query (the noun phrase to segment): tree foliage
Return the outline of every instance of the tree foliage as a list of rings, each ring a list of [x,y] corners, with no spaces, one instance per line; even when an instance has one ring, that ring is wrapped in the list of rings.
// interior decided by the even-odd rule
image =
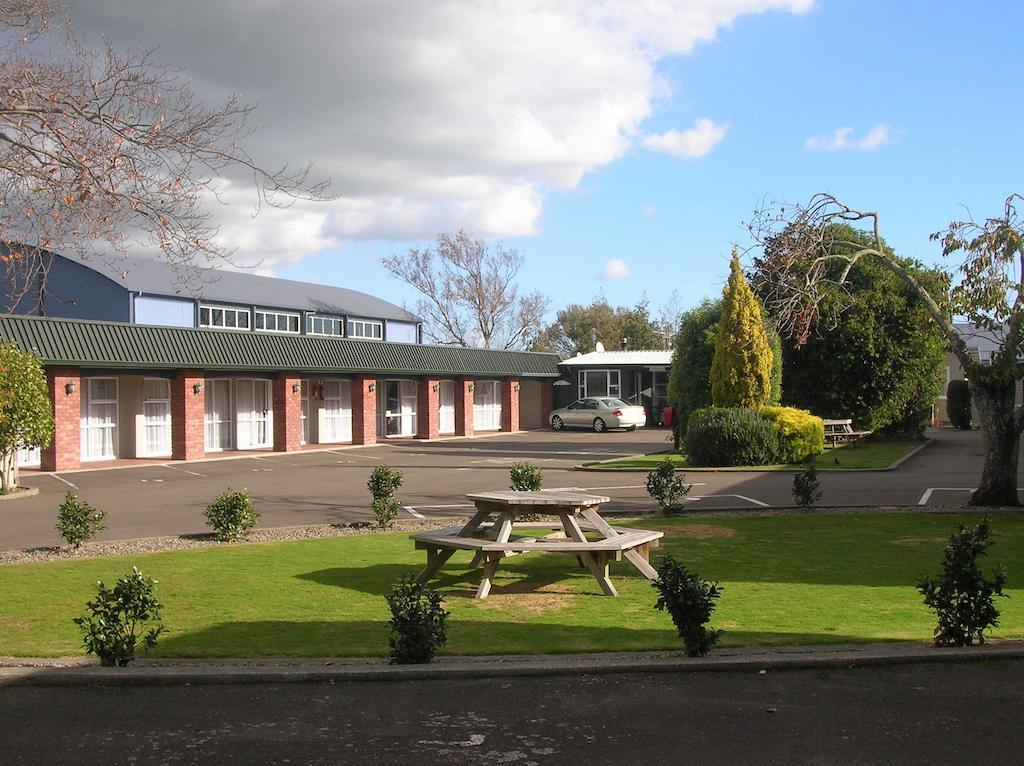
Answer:
[[[673,423],[678,445],[681,435],[685,433],[690,414],[694,411],[711,405],[711,390],[710,373],[721,310],[721,301],[711,301],[705,298],[699,305],[683,314],[674,341],[674,349],[668,384],[668,399],[674,409]]]
[[[515,281],[524,261],[524,256],[499,244],[492,247],[461,230],[453,236],[439,233],[434,248],[412,249],[403,255],[395,254],[384,259],[383,265],[393,275],[415,289],[421,296],[416,308],[425,322],[424,331],[433,341],[469,347],[516,349],[527,348],[535,341],[549,302],[539,291],[522,295]]]
[[[734,250],[730,266],[730,276],[723,295],[721,316],[719,321],[711,370],[711,385],[712,401],[716,406],[757,408],[767,403],[771,396],[773,357],[771,346],[764,328],[764,319],[759,301],[747,283],[740,266],[738,254]]]
[[[254,183],[254,203],[285,206],[296,199],[329,199],[325,182],[310,181],[309,168],[265,170],[243,149],[254,107],[232,96],[213,108],[202,104],[181,72],[156,61],[154,50],[122,54],[108,42],[96,49],[74,34],[56,2],[49,0],[18,0],[0,4],[0,242],[15,243],[17,256],[0,261],[7,282],[25,286],[46,264],[47,249],[116,261],[134,241],[159,250],[185,283],[199,279],[199,269],[231,256],[217,238],[218,229],[208,211],[226,172]]]
[[[554,322],[543,329],[534,346],[534,350],[556,352],[564,358],[594,351],[598,341],[610,350],[618,349],[622,341],[626,340],[629,349],[658,349],[664,347],[664,337],[658,324],[650,319],[649,303],[644,299],[631,308],[611,306],[603,295],[599,295],[588,305],[572,304],[558,311]],[[666,307],[663,318],[658,321],[666,321],[672,310]]]
[[[13,343],[1,342],[0,347],[0,492],[6,494],[18,486],[17,452],[22,448],[47,447],[53,438],[54,424],[45,372],[41,361],[37,356],[20,350]]]

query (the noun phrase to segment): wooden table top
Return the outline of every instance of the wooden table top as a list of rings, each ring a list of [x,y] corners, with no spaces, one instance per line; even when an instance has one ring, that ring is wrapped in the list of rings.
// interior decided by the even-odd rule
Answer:
[[[527,491],[504,490],[498,491],[467,494],[466,498],[472,501],[484,501],[490,503],[509,506],[550,507],[589,507],[610,502],[610,497],[595,495],[580,491],[570,490]]]

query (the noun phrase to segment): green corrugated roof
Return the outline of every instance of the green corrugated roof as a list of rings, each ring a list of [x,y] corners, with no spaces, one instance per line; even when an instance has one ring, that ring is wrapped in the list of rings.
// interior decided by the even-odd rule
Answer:
[[[45,363],[107,368],[291,371],[304,372],[439,374],[475,376],[558,377],[559,356],[549,353],[519,352],[309,336],[294,336],[252,332],[165,327],[24,316],[0,316],[0,338],[12,339],[22,350],[35,350]]]

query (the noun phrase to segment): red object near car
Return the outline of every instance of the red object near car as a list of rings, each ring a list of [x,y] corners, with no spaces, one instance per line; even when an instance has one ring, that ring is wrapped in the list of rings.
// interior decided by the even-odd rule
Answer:
[[[674,408],[671,406],[667,406],[662,409],[660,417],[662,426],[669,427],[673,426],[674,412]]]

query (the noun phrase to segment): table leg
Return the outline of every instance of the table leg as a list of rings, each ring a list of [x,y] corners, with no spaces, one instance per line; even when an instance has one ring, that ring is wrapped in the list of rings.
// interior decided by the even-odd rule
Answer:
[[[429,580],[451,557],[455,553],[455,549],[446,549],[434,548],[427,550],[427,565],[417,578],[417,582],[421,584],[426,584]]]
[[[484,564],[484,569],[481,580],[476,593],[475,598],[480,599],[485,599],[489,595],[492,584],[492,580],[496,574],[499,562],[501,557],[490,554]]]
[[[607,557],[584,552],[577,557],[591,573],[605,595],[618,596],[617,590],[609,578]],[[560,513],[559,516],[568,537],[577,542],[586,542],[586,537],[573,515],[566,513]]]
[[[624,557],[649,580],[658,580],[657,570],[639,553],[634,549],[623,551]],[[582,511],[581,515],[586,519],[600,532],[607,538],[612,538],[620,536],[594,509],[589,508]]]

